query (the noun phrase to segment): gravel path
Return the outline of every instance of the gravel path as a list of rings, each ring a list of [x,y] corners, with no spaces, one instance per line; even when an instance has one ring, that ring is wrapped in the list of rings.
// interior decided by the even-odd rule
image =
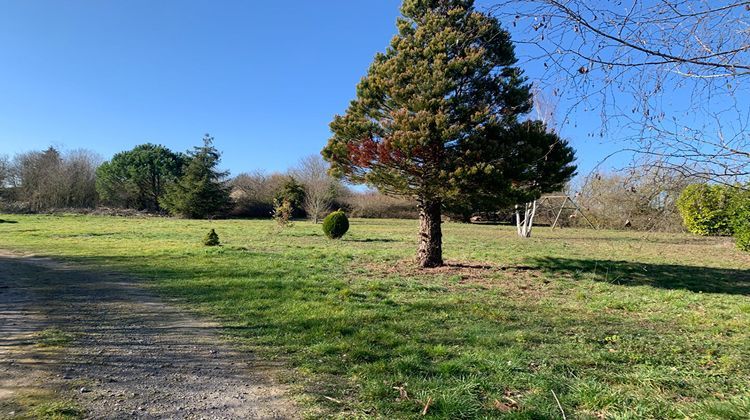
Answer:
[[[78,402],[85,409],[87,418],[247,419],[252,418],[295,418],[296,409],[286,396],[286,390],[272,379],[273,366],[264,365],[249,354],[236,351],[218,337],[216,324],[200,320],[160,300],[140,286],[137,281],[120,275],[96,273],[48,259],[16,255],[0,252],[0,399],[9,398],[21,390],[43,389],[62,393]],[[59,330],[73,338],[60,348],[45,348],[37,345],[39,332]]]

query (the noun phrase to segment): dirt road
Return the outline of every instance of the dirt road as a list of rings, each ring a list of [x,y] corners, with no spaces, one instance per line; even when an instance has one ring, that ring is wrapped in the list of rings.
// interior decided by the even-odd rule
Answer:
[[[294,418],[296,411],[284,388],[272,379],[273,368],[254,359],[250,354],[238,352],[218,337],[217,325],[196,318],[154,296],[133,279],[121,275],[97,273],[48,259],[0,252],[0,401],[12,399],[20,393],[38,390],[45,390],[76,401],[88,418],[160,418],[203,419]],[[12,417],[11,413],[0,413],[0,418]]]

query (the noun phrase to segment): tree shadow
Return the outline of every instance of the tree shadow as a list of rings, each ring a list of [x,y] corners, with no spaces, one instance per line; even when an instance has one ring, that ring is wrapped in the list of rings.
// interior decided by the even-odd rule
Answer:
[[[81,318],[86,331],[106,330],[111,340],[96,344],[105,350],[115,346],[134,353],[121,357],[110,352],[92,355],[89,365],[126,373],[130,382],[154,376],[153,365],[160,366],[155,374],[163,375],[183,365],[203,369],[201,376],[231,372],[232,365],[220,364],[221,358],[204,365],[205,350],[196,351],[194,345],[184,346],[183,340],[162,342],[172,348],[168,352],[151,354],[137,338],[179,333],[164,310],[120,312],[103,318],[103,313],[79,310],[96,295],[98,303],[129,301],[143,303],[140,293],[139,280],[160,279],[161,287],[179,302],[186,301],[201,305],[201,312],[215,315],[223,324],[222,333],[290,360],[290,365],[309,369],[316,379],[300,383],[309,394],[339,397],[338,390],[352,387],[339,378],[350,378],[354,373],[374,376],[369,384],[388,376],[379,372],[397,372],[405,378],[459,381],[466,377],[477,378],[495,388],[504,386],[504,371],[487,354],[529,354],[529,358],[546,357],[544,351],[569,351],[574,361],[556,367],[561,373],[590,367],[603,370],[622,369],[621,359],[589,359],[575,342],[568,350],[569,335],[550,336],[550,331],[562,330],[577,334],[575,327],[583,325],[597,340],[613,329],[611,317],[591,317],[584,311],[557,311],[554,317],[545,316],[554,308],[496,295],[439,298],[443,292],[436,289],[410,300],[399,300],[391,307],[384,298],[389,289],[375,289],[364,283],[358,288],[340,278],[339,270],[324,271],[324,279],[300,274],[280,264],[258,265],[251,259],[246,264],[198,267],[188,264],[154,265],[141,256],[102,255],[94,257],[68,257],[59,259],[84,264],[70,268],[79,274],[74,284],[52,276],[28,275],[28,282],[40,288],[45,278],[56,288],[39,292],[52,294],[67,312],[52,305],[45,309],[62,322],[66,314]],[[528,261],[525,265],[502,267],[470,262],[449,262],[449,267],[510,270],[547,270],[551,273],[593,274],[597,280],[626,285],[649,285],[654,287],[744,295],[750,295],[750,271],[588,259],[542,258]],[[618,317],[617,328],[623,336],[643,334],[643,320]],[[697,392],[713,383],[699,382],[676,386],[673,392]],[[192,381],[171,392],[211,392]],[[487,350],[466,356],[450,349],[463,347],[467,343]],[[486,398],[467,393],[460,396],[479,408]],[[366,404],[385,403],[387,396],[367,396]],[[622,384],[639,386],[639,379],[622,378]],[[662,331],[646,329],[647,338],[657,337]],[[663,346],[653,349],[659,355],[674,351]],[[81,340],[96,340],[100,334],[83,334]],[[597,344],[582,344],[585,351],[599,349]],[[267,253],[258,261],[278,258],[277,254]],[[524,388],[539,382],[521,378]],[[227,375],[233,385],[244,378]],[[107,276],[114,271],[133,274]],[[665,370],[672,360],[664,357]],[[449,353],[433,355],[433,349]],[[81,341],[81,345],[91,348],[90,342]],[[163,380],[171,388],[175,382]],[[398,293],[413,293],[412,288]]]
[[[342,241],[348,242],[369,243],[378,242],[382,243],[386,243],[399,242],[399,241],[394,239],[378,238],[355,239],[353,239],[347,238]]]
[[[0,219],[0,224],[4,224],[2,223],[9,224],[15,224],[19,222],[12,220],[10,220]]]
[[[575,276],[583,275],[590,276],[596,281],[601,281],[624,286],[647,286],[666,289],[679,289],[703,293],[718,293],[750,296],[750,270],[714,268],[668,264],[656,264],[609,260],[579,259],[544,257],[532,259],[530,262],[544,271],[552,273],[563,273]]]
[[[697,236],[691,237],[677,237],[673,238],[654,236],[647,236],[625,236],[615,237],[603,236],[599,237],[593,236],[568,236],[560,237],[561,240],[570,241],[592,241],[609,243],[614,242],[632,242],[639,243],[646,242],[652,244],[679,245],[703,245],[707,243],[714,243],[718,241],[731,241],[731,237],[701,237]]]

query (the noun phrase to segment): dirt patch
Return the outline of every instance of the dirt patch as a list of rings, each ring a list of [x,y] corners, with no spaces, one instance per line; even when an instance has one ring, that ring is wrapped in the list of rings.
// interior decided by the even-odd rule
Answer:
[[[504,294],[519,297],[523,296],[539,298],[552,282],[545,277],[540,269],[524,265],[499,265],[490,263],[463,261],[446,261],[444,266],[433,268],[419,268],[413,260],[401,260],[395,263],[376,263],[365,265],[366,278],[376,279],[393,276],[405,277],[417,281],[432,283],[438,277],[445,279],[444,286],[451,290],[461,287],[472,287],[482,289],[501,288]]]
[[[288,398],[288,390],[274,380],[279,367],[263,363],[221,341],[217,324],[196,318],[150,294],[135,280],[121,275],[96,273],[47,259],[0,253],[0,405],[27,392],[45,392],[71,399],[81,407],[89,418],[210,418],[296,418],[298,411]],[[0,418],[10,417],[10,413],[0,412]]]

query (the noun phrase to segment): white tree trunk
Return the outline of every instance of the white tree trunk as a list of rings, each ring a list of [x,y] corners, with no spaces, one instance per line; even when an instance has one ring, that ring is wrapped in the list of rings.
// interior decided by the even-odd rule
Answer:
[[[518,204],[515,208],[516,214],[517,233],[519,237],[526,238],[530,237],[532,229],[533,224],[533,220],[535,215],[537,204],[536,200],[532,202],[524,204],[524,217],[522,220],[521,218]]]
[[[517,234],[522,237],[522,227],[521,222],[519,209],[519,205],[517,203],[515,206],[515,211],[517,230]]]

